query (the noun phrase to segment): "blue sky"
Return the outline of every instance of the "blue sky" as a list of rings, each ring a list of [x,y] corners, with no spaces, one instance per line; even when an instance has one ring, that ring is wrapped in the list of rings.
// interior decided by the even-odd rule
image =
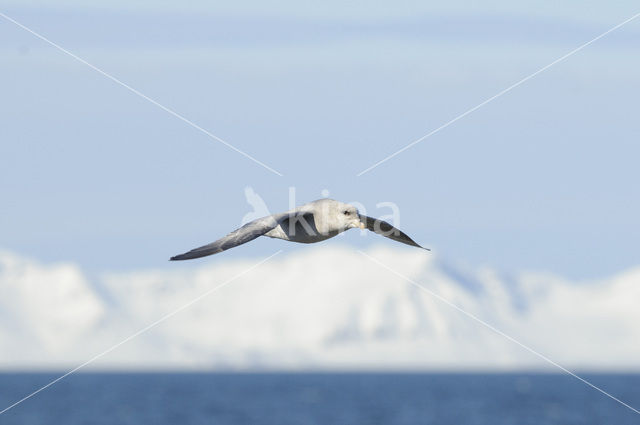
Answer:
[[[542,269],[580,278],[600,277],[638,264],[639,225],[640,89],[640,20],[634,21],[360,178],[355,174],[639,11],[634,3],[565,2],[561,5],[535,2],[452,2],[445,6],[402,1],[393,8],[361,4],[246,3],[222,4],[195,2],[185,7],[170,3],[93,3],[90,8],[79,2],[8,2],[2,11],[284,174],[278,177],[6,21],[0,19],[0,73],[2,84],[0,151],[0,247],[47,261],[75,261],[91,270],[118,270],[145,267],[170,268],[167,257],[215,239],[237,226],[248,209],[243,188],[251,185],[275,212],[288,208],[288,188],[295,185],[300,203],[318,198],[324,188],[336,199],[362,202],[374,216],[376,202],[393,201],[401,208],[401,229],[442,256],[472,264],[489,264],[505,270]],[[278,248],[305,249],[265,238],[209,261],[270,254]],[[331,243],[348,243],[360,247],[389,242],[374,237],[360,238],[355,232]]]

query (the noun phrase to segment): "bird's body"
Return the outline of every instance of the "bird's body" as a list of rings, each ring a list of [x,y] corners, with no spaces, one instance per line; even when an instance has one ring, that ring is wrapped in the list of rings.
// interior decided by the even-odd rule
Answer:
[[[305,204],[290,211],[257,219],[248,223],[218,240],[212,243],[171,258],[171,260],[183,260],[197,258],[218,253],[250,241],[260,236],[265,236],[300,243],[313,243],[320,242],[333,237],[351,228],[365,228],[397,241],[410,245],[423,248],[405,234],[388,223],[359,214],[354,206],[330,199],[325,198]]]
[[[333,237],[346,230],[360,225],[357,210],[349,205],[329,199],[321,199],[301,206],[291,211],[283,213],[284,217],[278,220],[277,226],[263,236],[301,243],[316,243]]]

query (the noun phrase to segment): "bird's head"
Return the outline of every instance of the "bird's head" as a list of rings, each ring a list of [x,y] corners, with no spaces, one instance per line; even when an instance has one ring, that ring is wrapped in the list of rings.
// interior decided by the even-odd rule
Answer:
[[[321,208],[327,212],[326,216],[331,218],[331,227],[342,231],[354,228],[364,228],[364,224],[361,222],[358,210],[355,206],[331,199],[323,199]]]
[[[343,219],[345,223],[345,228],[359,228],[364,229],[365,225],[360,219],[360,216],[358,210],[355,206],[348,204],[342,204],[342,207],[340,209],[339,214]]]

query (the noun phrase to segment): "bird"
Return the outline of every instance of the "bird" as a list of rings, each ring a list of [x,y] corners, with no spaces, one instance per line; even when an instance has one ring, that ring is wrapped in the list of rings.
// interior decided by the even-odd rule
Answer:
[[[421,246],[404,233],[385,221],[360,214],[357,208],[349,204],[327,198],[323,198],[303,205],[289,211],[255,219],[214,242],[191,250],[182,254],[171,257],[169,261],[179,261],[199,258],[219,253],[251,241],[261,236],[265,236],[300,243],[317,243],[333,237],[347,230],[354,228],[367,229],[398,242],[423,249],[430,250]]]

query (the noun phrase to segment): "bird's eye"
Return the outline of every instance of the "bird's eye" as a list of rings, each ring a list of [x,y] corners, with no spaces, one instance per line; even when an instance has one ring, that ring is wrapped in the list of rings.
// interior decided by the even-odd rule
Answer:
[[[346,211],[343,211],[344,215],[349,215],[349,211],[348,210],[344,210]]]

